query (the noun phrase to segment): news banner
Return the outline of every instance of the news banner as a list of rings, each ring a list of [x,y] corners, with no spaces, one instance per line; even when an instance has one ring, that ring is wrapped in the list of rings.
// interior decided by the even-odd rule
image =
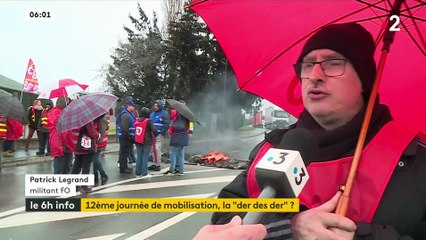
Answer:
[[[110,198],[81,198],[77,197],[76,186],[89,186],[94,185],[94,176],[91,174],[84,175],[60,174],[26,174],[25,181],[26,211],[33,212],[52,212],[56,211],[71,212],[299,212],[299,200],[296,198],[284,198],[262,199],[252,198],[248,199],[236,198],[221,199],[213,198]]]

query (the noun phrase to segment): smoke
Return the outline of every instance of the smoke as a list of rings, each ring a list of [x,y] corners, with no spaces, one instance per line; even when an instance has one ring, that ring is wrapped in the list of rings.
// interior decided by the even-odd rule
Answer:
[[[246,92],[238,91],[237,83],[235,77],[228,77],[226,82],[224,76],[218,76],[214,82],[198,94],[188,99],[187,104],[196,116],[201,125],[194,123],[193,139],[197,139],[197,144],[191,147],[191,152],[197,152],[205,154],[212,149],[225,152],[230,151],[236,151],[242,148],[241,143],[237,138],[246,137],[253,135],[259,135],[259,131],[253,130],[241,131],[240,128],[244,126],[250,125],[249,119],[245,119],[245,114],[238,100],[245,97]],[[255,146],[256,142],[248,144]]]

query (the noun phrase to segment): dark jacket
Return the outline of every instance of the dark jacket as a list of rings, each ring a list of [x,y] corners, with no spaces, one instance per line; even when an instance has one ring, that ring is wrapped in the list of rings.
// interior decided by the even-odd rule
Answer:
[[[27,115],[28,123],[29,127],[30,127],[35,130],[36,130],[40,127],[43,108],[42,108],[39,110],[37,110],[34,106],[30,106],[28,109]]]
[[[416,240],[426,239],[426,152],[425,143],[419,139],[415,138],[407,147],[394,171],[382,197],[371,224],[366,228],[381,229],[386,225],[389,225],[388,230],[393,228],[402,236],[409,236]],[[268,239],[287,239],[291,238],[291,224],[290,219],[295,215],[292,213],[266,213],[261,221],[266,227],[268,231]],[[353,155],[353,150],[356,146],[351,142],[345,143],[341,141],[336,141],[337,136],[333,135],[324,135],[324,140],[321,142],[325,145],[329,142],[330,146],[322,146],[321,161],[327,161],[327,159],[336,159]],[[246,179],[247,175],[246,170],[234,178],[236,179],[220,191],[218,198],[248,198],[247,185]],[[367,143],[387,121],[391,119],[387,109],[381,109],[377,115],[372,117],[372,123],[369,130],[373,133],[367,137]],[[234,215],[244,216],[246,213],[213,213],[212,220],[212,224],[222,224],[230,221]],[[345,128],[338,130],[339,135],[353,135],[352,131],[356,132],[359,131],[352,126],[359,126],[364,116],[362,114]],[[274,130],[264,138],[276,147],[279,141],[286,132],[285,130]],[[302,113],[301,117],[303,121],[297,123],[291,127],[308,127],[320,137],[322,132],[315,125],[308,123],[313,119],[305,118]],[[256,146],[250,154],[250,160],[254,159],[263,142]],[[340,157],[335,155],[339,149],[344,149],[339,153]],[[330,137],[336,137],[331,144]],[[306,207],[301,206],[301,211],[306,210]],[[359,230],[361,227],[361,223],[357,223]],[[391,239],[385,237],[375,239]],[[352,150],[347,147],[353,145]],[[371,238],[358,238],[361,239],[373,239]],[[356,142],[356,136],[353,142]]]
[[[100,136],[95,143],[100,144],[105,140],[105,136],[108,132],[108,128],[109,128],[108,124],[108,120],[106,115],[98,119],[98,131],[100,134]],[[104,147],[99,147],[98,146],[97,151],[105,151],[106,147],[107,146],[102,146]]]
[[[117,127],[118,135],[119,139],[125,139],[131,141],[135,140],[134,139],[135,131],[134,127],[135,119],[134,115],[126,109],[122,109],[122,112],[119,114],[117,122]]]
[[[187,146],[189,145],[189,135],[188,131],[189,125],[189,120],[182,116],[182,115],[178,114],[176,120],[171,123],[173,129],[171,133],[170,146],[174,146],[178,147]]]

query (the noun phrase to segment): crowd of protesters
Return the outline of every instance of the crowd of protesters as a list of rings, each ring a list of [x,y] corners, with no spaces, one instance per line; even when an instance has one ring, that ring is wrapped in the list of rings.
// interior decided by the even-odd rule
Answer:
[[[184,147],[188,145],[189,137],[192,133],[189,120],[179,114],[175,109],[170,109],[171,114],[164,108],[164,104],[162,100],[156,100],[152,106],[153,110],[151,113],[147,107],[143,107],[138,111],[132,98],[128,97],[125,100],[117,115],[117,134],[119,141],[120,148],[119,153],[119,172],[125,174],[133,174],[133,170],[130,166],[132,162],[127,160],[132,158],[130,156],[136,144],[137,151],[135,176],[139,178],[145,178],[150,177],[149,171],[161,171],[161,157],[164,153],[163,148],[166,143],[166,135],[170,135],[170,169],[162,174],[169,176],[184,175],[184,169],[183,165],[184,157]],[[151,156],[153,163],[148,168],[148,159]]]
[[[161,157],[164,153],[164,144],[170,144],[170,168],[162,174],[169,176],[184,175],[184,147],[188,145],[189,137],[192,133],[189,120],[178,113],[175,109],[171,109],[169,113],[164,107],[164,101],[156,100],[152,106],[152,112],[148,107],[143,107],[138,110],[132,98],[128,97],[123,100],[123,104],[116,112],[116,120],[117,136],[119,143],[119,173],[132,175],[135,168],[135,178],[146,178],[151,177],[148,171],[161,171]],[[43,107],[41,101],[37,99],[28,109],[28,135],[26,139],[25,151],[28,152],[33,135],[36,131],[39,143],[37,156],[51,156],[53,160],[53,174],[90,174],[91,168],[94,175],[95,186],[106,184],[109,178],[103,167],[101,160],[105,158],[104,153],[108,143],[108,134],[110,117],[113,113],[112,109],[83,127],[60,133],[57,128],[57,124],[63,111],[72,100],[67,97],[58,97],[55,107],[50,101]],[[19,121],[12,119],[6,119],[0,116],[0,140],[2,140],[3,152],[3,157],[13,157],[12,144],[23,135],[23,126]],[[90,186],[80,186],[76,189],[82,193],[90,193],[92,190]],[[151,155],[153,164],[148,167],[148,161]],[[170,135],[170,143],[165,143],[167,135]],[[135,145],[137,154],[133,153]]]

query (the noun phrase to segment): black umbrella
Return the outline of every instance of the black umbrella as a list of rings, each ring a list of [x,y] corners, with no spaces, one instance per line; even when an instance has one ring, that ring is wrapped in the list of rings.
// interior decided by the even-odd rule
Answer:
[[[188,106],[181,102],[177,101],[174,99],[166,99],[169,104],[171,108],[173,108],[180,114],[192,122],[196,122],[201,125],[196,119],[195,115],[194,114]]]
[[[15,97],[11,94],[1,89],[0,90],[0,113],[4,114],[5,118],[12,118],[17,120],[21,122],[22,124],[25,115],[25,111],[23,106],[19,100],[19,99]]]

